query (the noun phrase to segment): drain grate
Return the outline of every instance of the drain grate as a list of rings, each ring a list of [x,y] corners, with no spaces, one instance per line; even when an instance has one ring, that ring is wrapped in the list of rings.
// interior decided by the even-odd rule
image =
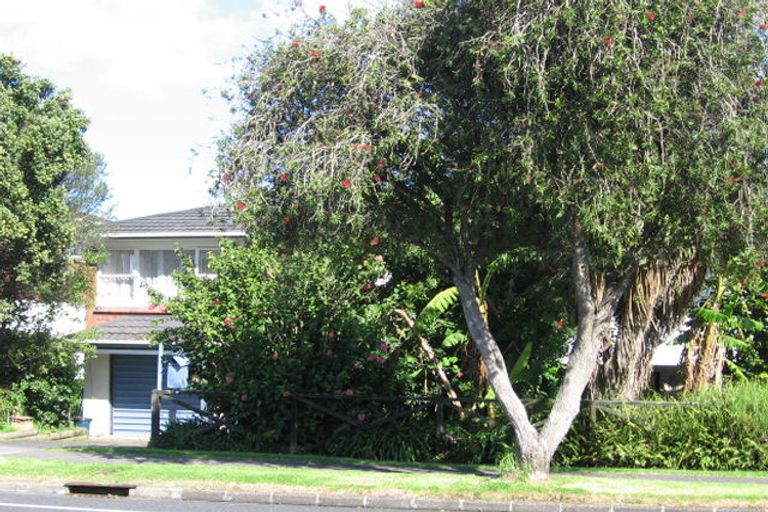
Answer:
[[[107,484],[87,482],[68,482],[63,485],[68,488],[70,494],[84,494],[99,495],[122,496],[129,496],[130,490],[136,488],[137,486],[133,484]]]

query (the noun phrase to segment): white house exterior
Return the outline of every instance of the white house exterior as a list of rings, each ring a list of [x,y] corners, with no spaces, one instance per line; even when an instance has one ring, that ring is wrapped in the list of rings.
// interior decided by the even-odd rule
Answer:
[[[229,214],[222,208],[206,207],[119,221],[113,224],[106,235],[106,246],[110,256],[98,269],[95,279],[95,307],[86,314],[87,327],[97,327],[96,356],[86,365],[83,416],[91,419],[90,435],[150,436],[150,395],[153,388],[183,387],[185,380],[185,360],[178,355],[164,353],[163,347],[149,346],[148,335],[154,330],[173,325],[168,315],[149,298],[150,287],[169,297],[177,293],[170,273],[182,264],[176,253],[178,248],[193,261],[197,273],[209,275],[208,259],[218,251],[219,242],[225,238],[243,238],[244,232],[235,226]],[[167,418],[177,413],[165,410],[162,415]]]

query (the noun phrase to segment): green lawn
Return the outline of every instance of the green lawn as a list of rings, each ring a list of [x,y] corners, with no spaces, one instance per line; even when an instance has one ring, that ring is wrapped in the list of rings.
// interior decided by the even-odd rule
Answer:
[[[14,429],[10,424],[2,422],[0,422],[0,433],[12,432]]]
[[[609,478],[566,470],[555,471],[547,483],[527,483],[516,480],[457,471],[437,471],[438,465],[398,465],[403,471],[376,471],[375,478],[370,470],[307,467],[321,462],[338,465],[356,461],[344,459],[228,454],[194,452],[189,460],[179,462],[155,460],[138,463],[92,463],[7,457],[0,459],[0,478],[21,478],[33,480],[83,480],[108,483],[113,482],[134,483],[144,486],[170,486],[177,484],[203,489],[258,491],[264,490],[350,494],[362,493],[371,495],[436,497],[499,501],[508,500],[558,500],[578,502],[600,502],[645,504],[767,507],[768,503],[768,489],[765,483],[718,483],[695,481],[664,481],[643,477],[640,471],[633,472],[637,478]],[[106,455],[183,457],[188,454],[171,451],[134,449],[90,450]],[[238,464],[240,460],[256,460],[274,464],[278,460],[293,462],[296,466],[290,467],[273,464],[266,466]],[[207,459],[228,460],[227,465],[206,465],[201,462]],[[751,473],[743,476],[768,478],[768,473]],[[697,475],[718,475],[698,471]]]

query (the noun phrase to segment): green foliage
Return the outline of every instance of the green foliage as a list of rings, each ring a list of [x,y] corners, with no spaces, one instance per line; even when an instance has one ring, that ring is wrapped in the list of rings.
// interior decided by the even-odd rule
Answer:
[[[0,54],[0,266],[4,273],[0,283],[0,320],[5,326],[24,311],[24,300],[33,299],[46,302],[81,301],[86,279],[77,267],[70,267],[67,256],[72,247],[78,227],[69,204],[71,198],[90,183],[94,175],[80,173],[82,179],[74,183],[70,176],[87,167],[91,155],[83,138],[88,122],[81,112],[72,107],[68,93],[56,91],[51,81],[25,76],[19,62],[11,57]],[[80,199],[71,205],[79,207],[104,198],[101,194],[98,198]]]
[[[191,267],[175,276],[182,292],[166,303],[170,313],[183,322],[185,326],[162,332],[158,337],[167,347],[188,354],[192,369],[191,385],[195,389],[226,392],[226,396],[207,400],[211,408],[237,420],[231,430],[253,436],[257,449],[284,448],[290,415],[290,395],[302,393],[350,394],[354,396],[375,394],[394,395],[406,393],[412,384],[407,376],[411,371],[403,361],[398,339],[391,333],[387,317],[394,306],[386,291],[373,283],[385,273],[385,264],[371,253],[339,254],[332,258],[301,251],[276,253],[253,245],[239,246],[228,242],[222,245],[221,256],[211,260],[210,266],[218,276],[214,279],[196,277]],[[305,422],[301,444],[313,444],[322,436],[326,421],[320,413],[308,411],[301,418]],[[359,413],[372,414],[349,402],[333,402],[328,406],[353,418]]]
[[[0,352],[3,356],[0,365],[0,386],[3,390],[0,406],[3,413],[10,412],[27,414],[33,417],[39,423],[46,426],[59,426],[67,423],[71,417],[76,415],[81,401],[84,382],[81,375],[87,358],[93,353],[93,347],[84,341],[86,334],[75,337],[55,337],[44,331],[27,332],[2,330],[0,334]]]
[[[768,404],[768,385],[757,383],[744,382],[727,386],[721,391],[712,390],[701,394],[681,397],[681,406],[626,406],[618,408],[618,414],[612,413],[599,414],[594,425],[585,416],[574,427],[557,453],[558,464],[565,466],[625,467],[716,470],[768,470],[768,421],[764,413]]]

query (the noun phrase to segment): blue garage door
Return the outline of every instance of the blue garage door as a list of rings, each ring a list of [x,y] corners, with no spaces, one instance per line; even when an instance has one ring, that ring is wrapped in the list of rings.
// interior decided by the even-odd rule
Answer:
[[[112,405],[112,434],[120,436],[149,436],[151,420],[151,391],[156,388],[157,376],[157,356],[121,355],[111,355]]]
[[[111,355],[112,423],[112,434],[119,436],[135,436],[148,437],[151,432],[151,394],[157,383],[157,357],[150,355]],[[161,413],[161,426],[165,426],[169,420],[182,422],[195,417],[194,413],[179,406],[163,402]],[[181,379],[178,363],[174,365],[174,358],[165,361],[164,387],[177,387],[181,384],[186,384],[186,379]],[[200,400],[191,396],[186,398],[185,402],[201,407]]]

